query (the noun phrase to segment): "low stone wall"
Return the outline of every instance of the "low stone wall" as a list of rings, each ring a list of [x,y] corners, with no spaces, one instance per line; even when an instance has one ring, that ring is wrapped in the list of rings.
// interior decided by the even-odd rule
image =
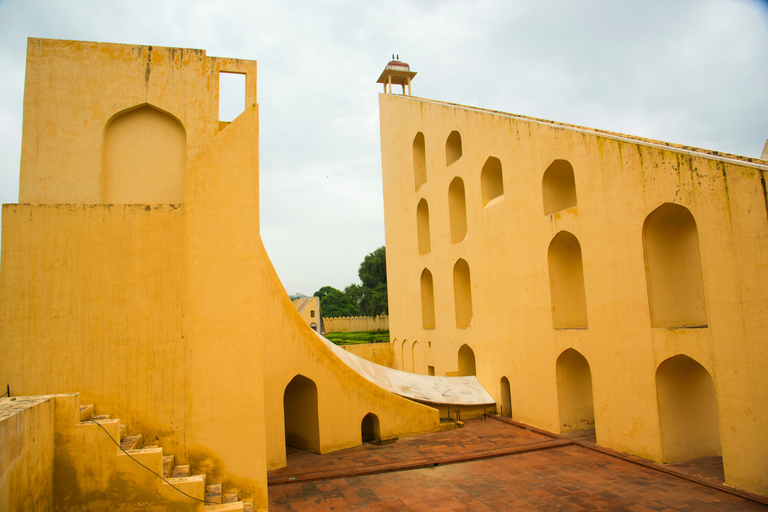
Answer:
[[[377,343],[374,344],[341,345],[342,348],[355,355],[376,364],[390,368],[394,368],[394,355],[390,343]]]
[[[389,320],[388,316],[369,317],[364,316],[358,317],[334,317],[332,318],[324,317],[323,320],[326,333],[335,332],[352,332],[378,330],[389,330]]]
[[[0,511],[12,511],[53,510],[54,418],[54,401],[52,396],[24,397],[0,400]]]

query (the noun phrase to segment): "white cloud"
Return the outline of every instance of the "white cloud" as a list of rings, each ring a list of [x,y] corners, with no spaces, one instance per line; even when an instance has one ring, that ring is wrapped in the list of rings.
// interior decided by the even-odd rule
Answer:
[[[258,89],[261,120],[261,203],[262,237],[287,291],[310,294],[325,284],[341,288],[355,280],[361,258],[384,243],[376,79],[393,52],[419,72],[413,87],[416,95],[594,127],[758,157],[768,134],[768,7],[765,2],[732,0],[617,2],[608,0],[583,2],[423,1],[358,2],[349,0],[277,2],[131,1],[116,2],[0,0],[0,65],[4,71],[0,89],[0,201],[17,201],[25,49],[27,36],[202,48],[210,55],[256,59],[259,63]]]

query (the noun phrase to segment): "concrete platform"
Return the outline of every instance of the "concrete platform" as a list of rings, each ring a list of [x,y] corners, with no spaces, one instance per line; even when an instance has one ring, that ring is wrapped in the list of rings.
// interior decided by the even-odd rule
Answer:
[[[465,428],[402,439],[393,445],[379,446],[369,444],[321,456],[288,448],[288,467],[269,473],[269,511],[315,510],[320,511],[374,510],[495,511],[509,510],[526,511],[629,510],[635,512],[685,510],[768,511],[768,498],[735,494],[718,482],[718,461],[714,460],[663,466],[610,453],[588,446],[594,443],[594,433],[587,432],[563,436],[521,428],[510,423],[491,419],[467,421]]]

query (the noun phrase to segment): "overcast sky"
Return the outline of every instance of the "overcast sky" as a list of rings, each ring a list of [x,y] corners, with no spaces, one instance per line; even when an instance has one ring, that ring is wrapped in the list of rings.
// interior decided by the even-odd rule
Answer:
[[[261,230],[264,243],[287,291],[311,294],[325,284],[341,289],[357,280],[357,269],[364,256],[384,244],[384,235],[377,95],[382,87],[375,82],[393,52],[419,73],[413,84],[413,95],[610,130],[759,158],[768,134],[768,2],[760,1],[542,1],[351,1],[165,1],[0,0],[0,202],[17,203],[26,37],[39,37],[206,49],[209,55],[257,60],[260,113]]]

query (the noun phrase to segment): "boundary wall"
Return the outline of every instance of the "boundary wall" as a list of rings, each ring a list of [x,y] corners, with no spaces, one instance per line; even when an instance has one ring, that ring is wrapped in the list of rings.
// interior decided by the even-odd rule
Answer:
[[[327,333],[334,332],[352,332],[378,330],[389,330],[389,316],[383,315],[384,316],[370,317],[363,316],[357,317],[343,317],[323,318],[325,329]]]

